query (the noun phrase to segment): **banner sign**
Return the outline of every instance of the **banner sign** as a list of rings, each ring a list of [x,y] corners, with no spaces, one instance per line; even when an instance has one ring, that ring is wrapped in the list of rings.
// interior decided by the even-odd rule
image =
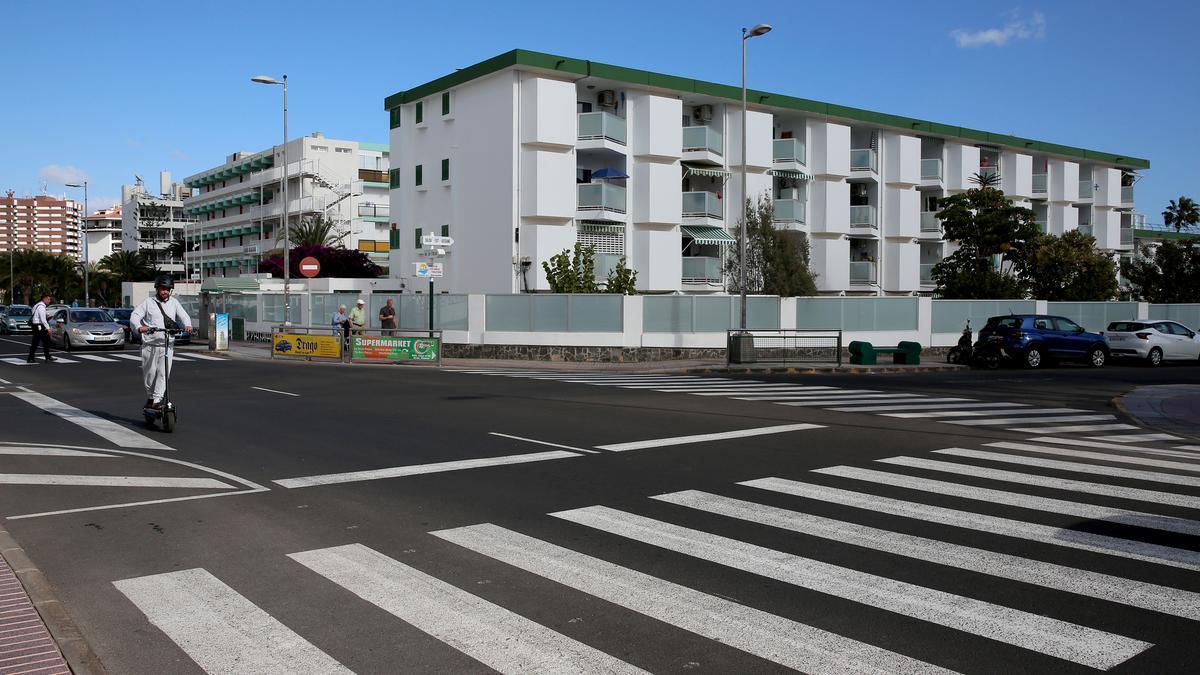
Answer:
[[[293,356],[335,358],[341,358],[341,336],[325,335],[314,335],[279,333],[272,333],[272,344],[273,354],[279,356]]]
[[[437,361],[439,356],[440,338],[377,336],[353,336],[352,341],[352,359],[364,359],[398,361]]]
[[[432,277],[439,278],[443,276],[443,263],[414,262],[414,276],[420,278],[428,278]]]
[[[218,313],[214,315],[214,351],[227,351],[229,346],[230,328],[229,314],[225,313]]]

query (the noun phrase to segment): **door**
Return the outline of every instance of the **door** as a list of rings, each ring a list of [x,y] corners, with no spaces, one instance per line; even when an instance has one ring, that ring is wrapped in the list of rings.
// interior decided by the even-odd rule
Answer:
[[[1061,317],[1054,317],[1057,338],[1061,343],[1062,354],[1070,356],[1081,356],[1085,354],[1091,343],[1091,338],[1085,335],[1083,329],[1080,325],[1069,319]]]
[[[1174,322],[1167,321],[1156,324],[1160,332],[1167,333],[1166,340],[1170,346],[1170,352],[1164,356],[1171,359],[1185,359],[1196,358],[1195,349],[1191,331],[1181,325]]]
[[[1035,333],[1043,345],[1043,349],[1047,355],[1061,355],[1065,353],[1066,345],[1060,333],[1056,328],[1051,318],[1047,317],[1034,317],[1031,321]]]
[[[53,314],[50,323],[49,332],[51,337],[51,341],[65,347],[64,340],[68,330],[67,321],[67,310],[59,310]]]

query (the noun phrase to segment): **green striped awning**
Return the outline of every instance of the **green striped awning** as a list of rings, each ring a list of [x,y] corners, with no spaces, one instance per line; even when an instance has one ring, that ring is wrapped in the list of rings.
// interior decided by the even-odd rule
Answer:
[[[579,221],[577,227],[579,232],[602,234],[623,234],[625,231],[625,225],[608,222],[598,221]]]
[[[731,176],[730,172],[726,170],[717,168],[703,168],[686,165],[683,165],[684,169],[684,177],[695,176],[718,178],[724,179]]]
[[[737,242],[725,229],[717,227],[701,226],[681,226],[682,235],[692,239],[696,244],[723,245]]]
[[[809,181],[813,180],[813,175],[804,172],[792,170],[778,169],[772,169],[769,171],[773,176],[804,181]]]

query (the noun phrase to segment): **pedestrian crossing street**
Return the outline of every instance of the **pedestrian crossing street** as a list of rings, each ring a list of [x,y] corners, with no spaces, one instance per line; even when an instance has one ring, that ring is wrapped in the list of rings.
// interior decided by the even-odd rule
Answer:
[[[142,363],[140,353],[106,352],[96,354],[73,352],[55,352],[53,356],[55,365],[62,364],[67,365],[92,362],[110,363],[131,362]],[[176,354],[172,358],[173,363],[183,363],[194,361],[224,362],[231,359],[190,352]],[[0,357],[0,362],[16,366],[45,365],[40,354],[33,364],[27,362],[25,358],[17,357]]]
[[[1179,439],[1167,434],[1147,434],[1135,426],[1118,422],[1115,415],[1099,411],[1062,407],[1040,407],[1021,402],[987,401],[969,397],[935,396],[912,392],[895,392],[873,389],[785,383],[768,383],[763,381],[681,375],[582,373],[485,369],[456,369],[449,372],[537,380],[545,380],[630,390],[640,390],[708,397],[722,397],[740,401],[758,402],[791,407],[808,407],[840,412],[858,412],[900,419],[924,419],[961,427],[997,428],[1027,434],[1071,434],[1078,435],[1123,433],[1129,442]]]
[[[765,476],[726,485],[715,491],[683,489],[616,508],[595,503],[522,520],[518,530],[487,522],[429,532],[424,548],[473,552],[486,569],[516,568],[516,592],[571,605],[566,616],[581,616],[579,625],[545,625],[487,598],[478,579],[452,565],[402,563],[411,541],[395,543],[396,557],[357,542],[286,554],[295,567],[293,597],[315,597],[303,589],[321,577],[342,589],[320,611],[331,623],[348,622],[367,604],[501,673],[641,673],[652,657],[631,647],[616,656],[600,648],[607,627],[638,624],[630,616],[641,615],[752,657],[804,672],[936,673],[1006,670],[1050,671],[1071,664],[1102,671],[1116,668],[1167,640],[1195,634],[1200,615],[1199,577],[1200,547],[1178,548],[1158,533],[1200,536],[1200,454],[1147,440],[1136,443],[1046,437],[1021,443],[995,442],[976,448],[941,448],[924,457],[888,456],[864,466],[832,465],[789,477]],[[115,587],[206,672],[352,672],[348,664],[369,649],[292,631],[286,606],[263,609],[213,573],[199,567],[115,581]],[[768,610],[709,587],[727,579],[745,590],[770,585],[780,602]],[[687,641],[631,641],[660,655]],[[835,598],[847,619],[822,610],[822,598]],[[567,525],[541,537],[520,531],[548,524]],[[404,664],[360,664],[358,669],[404,671]],[[602,617],[579,594],[609,602]],[[701,654],[673,654],[680,664],[704,662]],[[720,574],[696,573],[696,563],[723,570]],[[1108,528],[1075,528],[1080,519]],[[760,545],[766,532],[777,548]]]

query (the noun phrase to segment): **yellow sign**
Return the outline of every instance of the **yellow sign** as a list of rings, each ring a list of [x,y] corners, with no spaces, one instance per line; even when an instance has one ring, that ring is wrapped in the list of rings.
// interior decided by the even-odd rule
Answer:
[[[314,335],[279,333],[274,333],[272,337],[273,354],[283,356],[301,356],[308,357],[341,358],[341,342],[340,336],[326,335]]]

